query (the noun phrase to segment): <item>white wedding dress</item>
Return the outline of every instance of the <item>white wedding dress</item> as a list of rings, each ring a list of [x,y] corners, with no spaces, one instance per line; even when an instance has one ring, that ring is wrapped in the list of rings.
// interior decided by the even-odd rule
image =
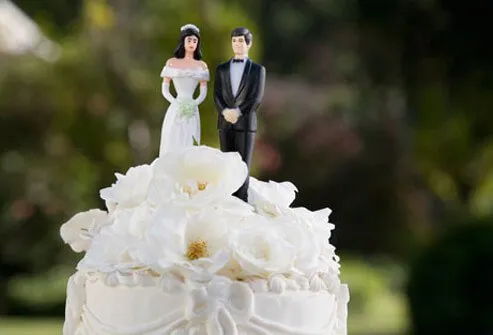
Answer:
[[[185,69],[165,66],[161,73],[161,77],[171,78],[177,95],[172,101],[166,113],[162,126],[159,156],[171,150],[175,150],[182,147],[193,146],[195,141],[200,145],[200,139],[201,133],[199,112],[196,99],[194,100],[193,95],[200,81],[208,81],[210,77],[208,69],[197,68],[193,69]],[[182,110],[186,110],[185,115]]]

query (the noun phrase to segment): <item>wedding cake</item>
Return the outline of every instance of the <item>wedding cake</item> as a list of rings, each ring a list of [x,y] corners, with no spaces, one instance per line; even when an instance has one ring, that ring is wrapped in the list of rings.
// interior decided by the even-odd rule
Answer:
[[[231,195],[243,184],[248,171],[238,152],[225,153],[207,146],[195,146],[168,152],[151,163],[130,168],[125,175],[117,174],[113,185],[99,192],[106,205],[106,211],[95,209],[76,214],[61,227],[61,237],[76,252],[86,252],[77,266],[77,271],[69,280],[67,290],[66,315],[63,333],[67,335],[282,335],[346,335],[348,287],[339,281],[339,260],[332,245],[328,243],[333,225],[329,223],[330,209],[315,211],[290,206],[298,189],[290,182],[264,182],[251,177],[247,203]]]

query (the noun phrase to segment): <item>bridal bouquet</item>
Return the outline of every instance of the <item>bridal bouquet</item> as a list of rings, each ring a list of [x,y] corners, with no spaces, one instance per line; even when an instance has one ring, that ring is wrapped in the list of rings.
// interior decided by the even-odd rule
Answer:
[[[144,270],[163,275],[170,271],[182,273],[185,278],[195,278],[199,281],[214,275],[224,276],[236,280],[267,279],[276,276],[314,278],[329,278],[324,286],[336,281],[339,273],[339,264],[334,248],[328,242],[333,225],[328,222],[330,212],[328,208],[313,212],[305,208],[294,208],[289,206],[295,198],[296,188],[291,182],[263,182],[251,177],[249,191],[249,204],[231,195],[243,184],[248,172],[246,165],[237,152],[226,153],[206,146],[198,146],[167,153],[150,164],[130,168],[125,175],[117,174],[117,180],[112,186],[101,190],[100,195],[106,201],[107,211],[93,210],[77,214],[60,228],[62,237],[76,252],[87,251],[78,266],[78,270],[91,272],[138,271]]]
[[[176,102],[178,102],[178,107],[181,119],[188,119],[192,117],[196,112],[197,103],[191,98],[187,98],[189,99],[180,99]]]

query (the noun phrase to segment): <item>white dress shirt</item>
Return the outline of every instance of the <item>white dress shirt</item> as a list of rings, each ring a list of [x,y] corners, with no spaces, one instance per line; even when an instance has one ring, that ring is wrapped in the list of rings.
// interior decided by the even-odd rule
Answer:
[[[241,80],[244,70],[247,59],[248,58],[244,57],[243,62],[236,62],[234,63],[231,59],[230,66],[230,73],[231,85],[233,96],[236,96],[237,93],[240,85]]]

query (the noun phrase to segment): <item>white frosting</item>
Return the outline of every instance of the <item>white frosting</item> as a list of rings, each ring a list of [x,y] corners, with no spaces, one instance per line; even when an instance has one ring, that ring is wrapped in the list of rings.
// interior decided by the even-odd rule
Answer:
[[[255,334],[270,335],[346,335],[347,304],[348,298],[346,285],[341,285],[339,292],[286,291],[282,294],[271,292],[254,292],[247,283],[237,282],[218,276],[204,284],[177,282],[176,276],[154,277],[147,275],[130,276],[145,284],[131,287],[113,282],[112,286],[107,285],[108,279],[124,277],[92,275],[83,280],[85,276],[80,271],[70,278],[67,305],[67,315],[64,328],[64,335],[167,335],[190,334],[219,335],[251,335]],[[169,285],[169,281],[175,281],[174,285]]]
[[[339,260],[328,240],[334,226],[327,221],[331,210],[327,208],[313,212],[305,208],[290,208],[297,189],[292,183],[261,182],[251,177],[250,203],[246,203],[231,195],[245,180],[249,171],[238,153],[224,153],[214,148],[198,146],[168,152],[150,164],[129,169],[125,175],[118,174],[116,183],[100,192],[107,205],[108,212],[93,210],[76,215],[61,227],[62,238],[77,252],[86,251],[75,275],[69,279],[64,335],[185,335],[240,335],[245,334],[346,335],[348,289],[339,281]],[[200,74],[198,70],[164,69],[178,75]]]
[[[86,302],[86,294],[85,290],[86,282],[86,276],[79,272],[78,272],[69,279],[67,287],[67,296],[65,314],[65,322],[63,328],[63,335],[69,335],[75,334],[78,327],[80,323],[82,315],[82,309]]]

